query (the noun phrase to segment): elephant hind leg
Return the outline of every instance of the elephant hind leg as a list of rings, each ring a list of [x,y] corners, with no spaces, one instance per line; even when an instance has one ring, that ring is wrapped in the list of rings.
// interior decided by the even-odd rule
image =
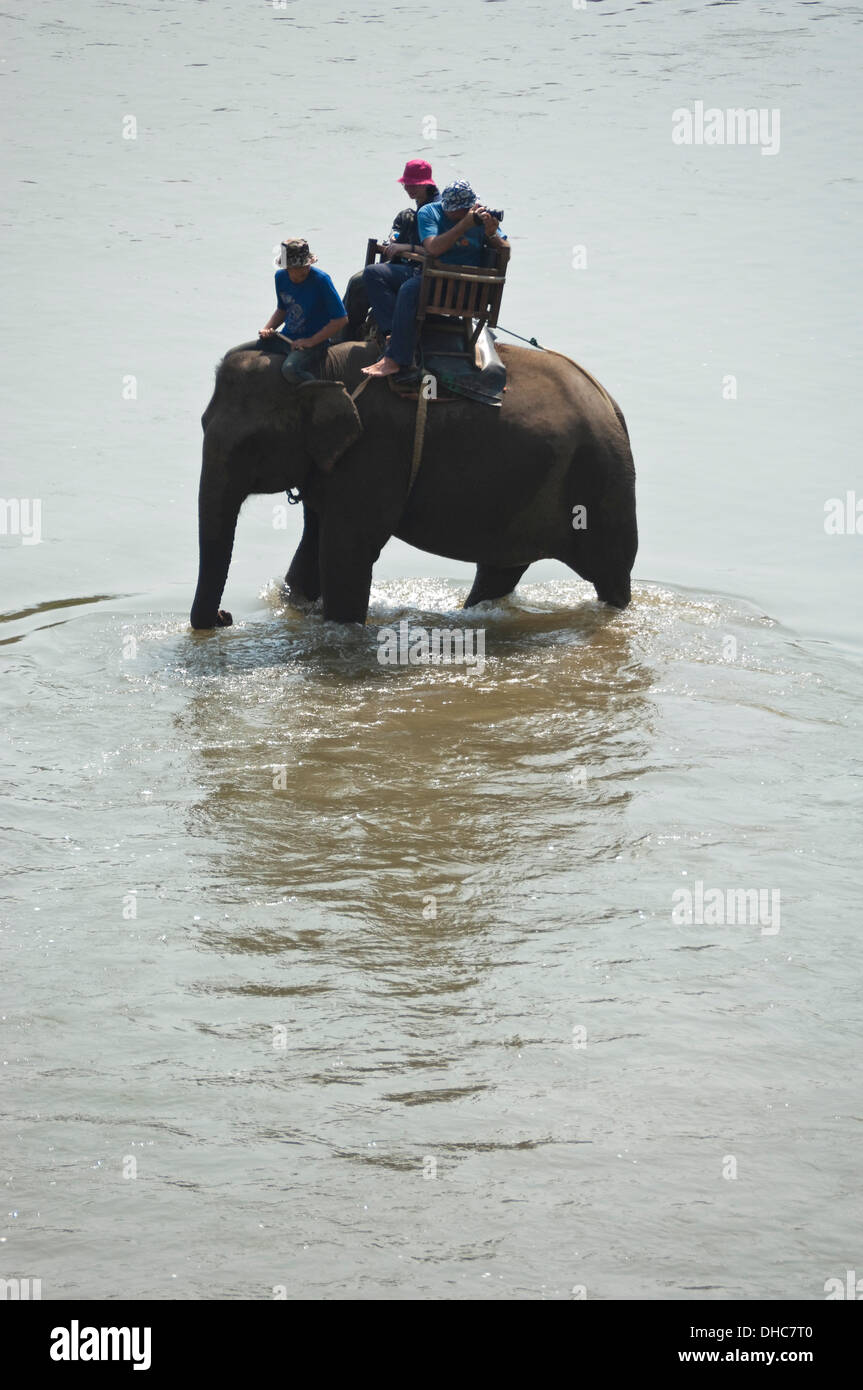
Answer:
[[[298,547],[285,577],[285,583],[293,598],[315,602],[321,596],[321,586],[319,568],[319,524],[317,514],[303,503],[304,517],[304,531]]]
[[[620,609],[627,607],[631,600],[631,586],[629,573],[613,577],[593,579],[598,599],[603,602]]]
[[[612,606],[622,609],[628,606],[631,600],[630,571],[622,566],[616,568],[610,565],[599,567],[589,564],[583,555],[576,560],[568,555],[559,557],[576,573],[588,582],[593,584],[599,600]]]
[[[466,609],[480,602],[504,597],[513,591],[528,567],[527,565],[508,568],[502,568],[479,564],[477,568],[473,586],[463,605]]]

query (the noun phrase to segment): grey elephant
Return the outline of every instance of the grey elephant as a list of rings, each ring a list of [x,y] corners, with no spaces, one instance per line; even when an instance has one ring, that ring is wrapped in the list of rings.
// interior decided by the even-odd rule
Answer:
[[[637,548],[634,466],[623,413],[593,378],[560,354],[501,345],[508,383],[500,409],[462,399],[429,402],[421,466],[409,489],[417,404],[396,394],[384,380],[372,380],[354,402],[350,394],[365,380],[360,370],[378,355],[375,344],[343,343],[329,349],[321,382],[291,387],[280,374],[281,359],[258,342],[232,349],[218,366],[213,396],[202,418],[204,441],[199,497],[200,568],[190,622],[196,630],[231,624],[231,615],[219,607],[227,579],[239,509],[248,495],[300,489],[304,506],[305,530],[285,579],[293,598],[323,599],[324,618],[344,623],[365,621],[375,560],[391,535],[430,553],[476,564],[476,575],[465,606],[510,594],[533,560],[557,558],[594,585],[598,598],[621,609],[631,601],[630,575]]]

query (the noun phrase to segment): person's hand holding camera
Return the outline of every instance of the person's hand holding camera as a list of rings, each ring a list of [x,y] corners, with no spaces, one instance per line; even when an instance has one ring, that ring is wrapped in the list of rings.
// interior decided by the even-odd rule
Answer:
[[[482,204],[475,204],[469,211],[474,225],[481,225],[486,236],[490,238],[496,233],[500,224],[498,218]]]

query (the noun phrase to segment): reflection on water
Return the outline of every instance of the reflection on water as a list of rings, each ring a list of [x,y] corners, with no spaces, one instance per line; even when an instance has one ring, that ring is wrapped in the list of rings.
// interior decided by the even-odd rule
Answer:
[[[469,616],[454,608],[418,609],[398,594],[374,604],[367,629],[345,633],[313,616],[286,615],[198,651],[183,675],[197,686],[181,724],[198,748],[206,795],[189,814],[190,833],[235,846],[230,869],[237,883],[267,898],[267,920],[261,924],[262,949],[291,950],[294,932],[323,909],[349,927],[354,950],[375,952],[413,923],[407,955],[422,965],[424,936],[432,953],[519,916],[536,877],[555,919],[561,911],[557,885],[594,855],[617,852],[624,808],[633,792],[625,774],[645,766],[649,724],[644,699],[652,673],[632,647],[634,622],[583,597],[571,611],[560,605],[497,606]],[[457,667],[379,665],[375,629],[410,613],[413,626],[474,625],[486,631],[486,667],[482,677]],[[216,683],[203,672],[215,662],[222,674]],[[551,865],[548,846],[559,836]]]
[[[854,852],[834,763],[855,672],[836,657],[791,640],[768,619],[726,602],[641,586],[626,613],[603,609],[578,582],[523,586],[512,600],[466,614],[457,606],[465,590],[439,580],[387,582],[375,590],[368,628],[345,631],[287,607],[274,586],[259,620],[201,638],[181,620],[89,611],[50,633],[35,630],[13,648],[18,706],[8,726],[10,824],[4,897],[9,992],[7,1078],[17,1103],[3,1129],[25,1137],[10,1249],[61,1292],[112,1293],[136,1297],[265,1297],[280,1282],[294,1295],[557,1296],[586,1281],[597,1296],[677,1296],[709,1282],[720,1297],[771,1292],[779,1252],[729,1267],[724,1221],[731,1194],[714,1176],[722,1152],[749,1154],[750,1176],[732,1200],[748,1227],[769,1201],[787,1259],[780,1292],[808,1297],[825,1232],[800,1232],[788,1257],[788,1208],[801,1155],[814,1153],[839,1231],[854,1184],[840,1133],[855,1080],[842,1058],[833,1003],[851,1006],[842,962],[855,940],[856,908],[830,876]],[[671,893],[695,879],[782,887],[783,933],[685,931],[670,922]],[[407,616],[413,626],[483,626],[486,670],[378,664],[376,630]],[[812,884],[824,886],[831,905],[827,937],[815,909]],[[805,817],[782,793],[790,778],[806,787]],[[94,1229],[103,1237],[81,1265],[71,1256]],[[122,1163],[137,1154],[141,1182],[123,1184]],[[39,1073],[38,1120],[25,1097]],[[800,1036],[808,1038],[807,1074],[799,1075]],[[823,1127],[817,1144],[800,1114]]]

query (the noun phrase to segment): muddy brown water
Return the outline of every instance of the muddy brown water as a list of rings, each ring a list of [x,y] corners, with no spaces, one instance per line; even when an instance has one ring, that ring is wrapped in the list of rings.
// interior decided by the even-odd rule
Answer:
[[[3,792],[0,1277],[41,1278],[43,1298],[405,1298],[817,1298],[860,1259],[860,536],[824,531],[824,502],[862,488],[856,411],[860,366],[853,288],[860,202],[853,54],[860,8],[825,4],[412,5],[408,22],[368,6],[114,5],[89,0],[59,14],[7,5],[3,95],[15,116],[5,157],[11,200],[2,221],[10,314],[3,498],[41,498],[41,544],[2,535]],[[515,249],[502,322],[582,360],[622,402],[634,439],[642,537],[631,609],[615,614],[559,565],[534,566],[512,599],[463,615],[469,568],[391,544],[377,567],[368,627],[347,632],[286,607],[278,585],[298,534],[274,525],[273,498],[253,499],[242,513],[227,599],[236,627],[204,638],[190,634],[200,416],[220,353],[251,335],[270,313],[272,244],[303,231],[340,285],[403,201],[394,176],[416,154],[503,207]],[[782,109],[781,151],[674,146],[671,111],[699,101]],[[400,622],[484,633],[484,669],[379,663],[377,633]],[[715,892],[778,894],[779,913],[731,923],[702,909]]]

